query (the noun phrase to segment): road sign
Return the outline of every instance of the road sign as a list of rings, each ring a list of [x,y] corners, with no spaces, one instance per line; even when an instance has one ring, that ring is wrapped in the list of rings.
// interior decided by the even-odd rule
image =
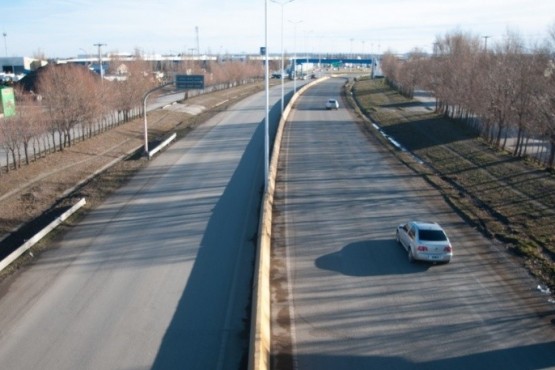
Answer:
[[[176,75],[175,84],[177,89],[204,89],[204,75]]]
[[[15,97],[13,88],[9,87],[0,87],[0,113],[3,113],[3,117],[9,117],[14,116],[16,112],[15,109]]]

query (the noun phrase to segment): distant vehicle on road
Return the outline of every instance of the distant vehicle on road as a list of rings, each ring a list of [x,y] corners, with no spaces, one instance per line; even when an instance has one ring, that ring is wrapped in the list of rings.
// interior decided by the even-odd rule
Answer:
[[[407,252],[408,258],[411,263],[417,260],[436,262],[443,262],[447,263],[451,261],[453,254],[453,248],[447,235],[439,224],[430,222],[412,221],[399,225],[396,230],[396,240],[404,247]]]
[[[327,110],[336,109],[336,111],[339,107],[338,101],[334,99],[329,99],[326,103],[325,107],[326,107]]]

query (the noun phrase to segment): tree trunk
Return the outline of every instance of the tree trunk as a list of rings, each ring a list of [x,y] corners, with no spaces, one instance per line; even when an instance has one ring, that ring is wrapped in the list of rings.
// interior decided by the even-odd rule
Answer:
[[[24,148],[24,153],[26,165],[29,165],[30,163],[29,155],[28,150],[29,144],[28,142],[24,142],[23,144]]]
[[[67,141],[67,147],[71,147],[72,143],[72,139],[71,130],[70,128],[66,130],[66,134],[65,134]]]
[[[61,131],[59,131],[59,149],[62,153],[64,150],[64,146],[63,148],[65,138],[64,137],[63,132]]]
[[[518,131],[517,135],[517,139],[515,147],[513,151],[513,156],[520,156],[521,149],[522,147],[522,140],[523,134],[522,136],[523,131],[521,126],[520,125]]]
[[[548,160],[547,165],[547,167],[552,169],[554,168],[555,154],[555,136],[552,135],[550,141],[550,151]]]
[[[15,171],[17,168],[17,161],[16,152],[15,148],[11,148],[10,151],[12,155],[12,157],[14,169]]]
[[[52,152],[55,152],[56,150],[56,146],[57,146],[55,141],[55,137],[56,133],[57,132],[53,131],[51,133],[52,140],[52,144],[53,144],[51,148],[52,148]],[[50,144],[49,147],[50,149]]]

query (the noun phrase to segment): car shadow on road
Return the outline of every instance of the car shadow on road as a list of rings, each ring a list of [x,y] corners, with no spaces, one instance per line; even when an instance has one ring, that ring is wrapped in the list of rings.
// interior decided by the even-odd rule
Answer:
[[[336,252],[324,255],[316,259],[315,264],[318,268],[331,271],[350,276],[371,276],[392,275],[422,273],[428,270],[433,265],[425,263],[409,263],[405,250],[393,239],[383,239],[381,240],[369,240],[351,243],[345,246],[340,250]]]

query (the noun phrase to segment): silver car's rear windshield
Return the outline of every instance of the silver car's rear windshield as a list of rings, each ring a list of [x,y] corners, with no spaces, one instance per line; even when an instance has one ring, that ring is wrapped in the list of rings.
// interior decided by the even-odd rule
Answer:
[[[443,241],[447,240],[445,233],[440,230],[419,230],[419,238],[420,240],[431,241]]]

